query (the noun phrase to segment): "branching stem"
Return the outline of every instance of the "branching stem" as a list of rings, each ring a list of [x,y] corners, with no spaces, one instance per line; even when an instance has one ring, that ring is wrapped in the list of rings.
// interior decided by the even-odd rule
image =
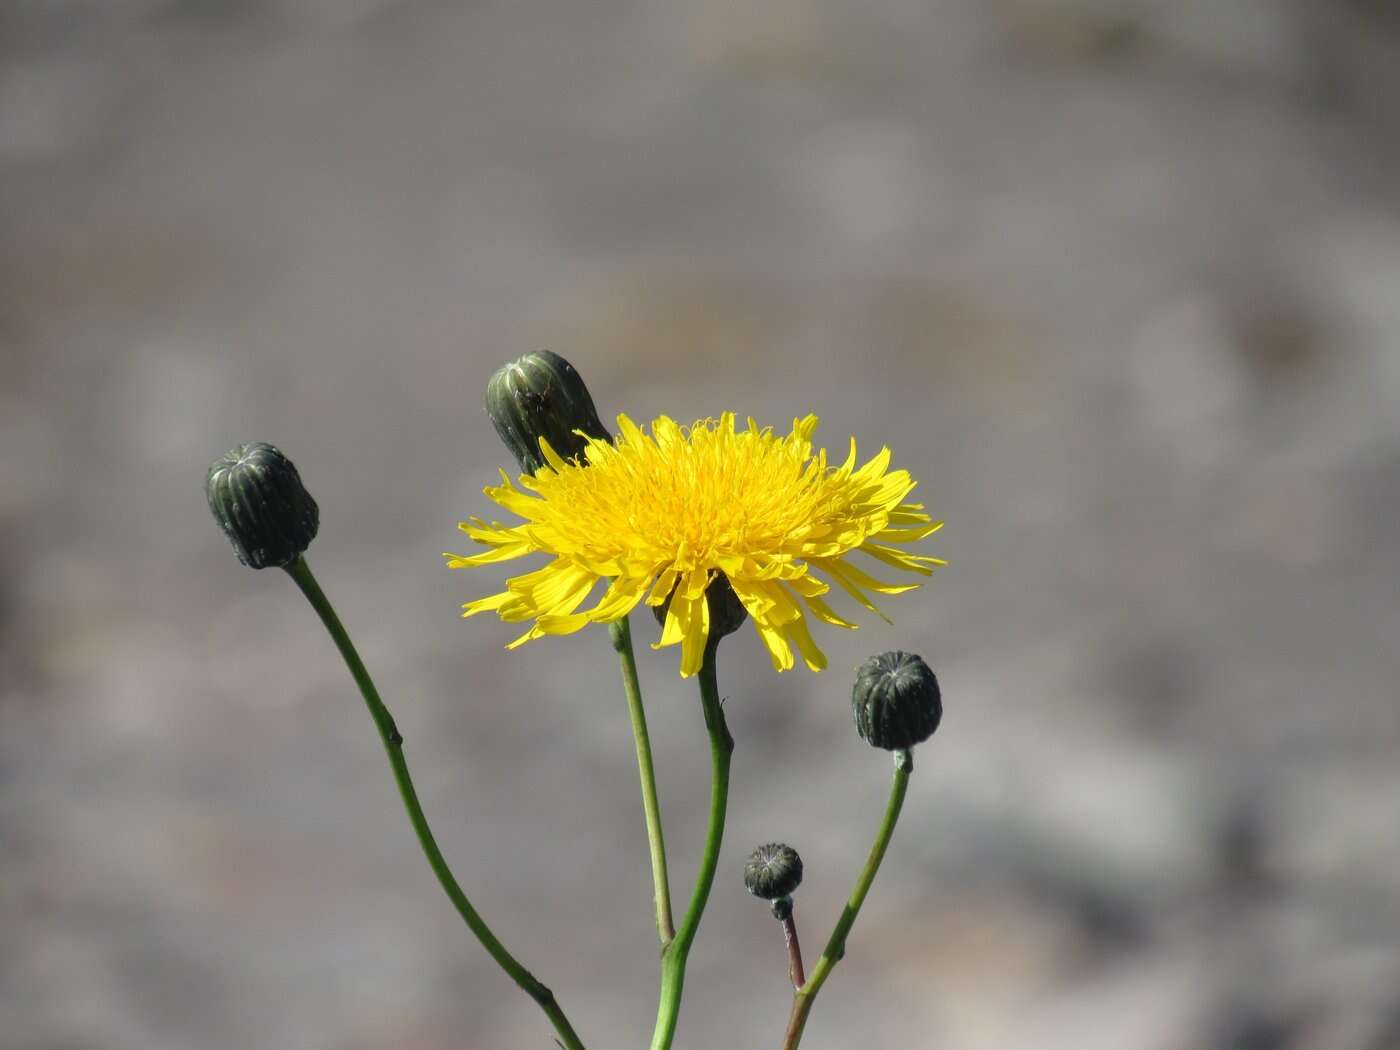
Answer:
[[[795,993],[789,1023],[781,1050],[796,1050],[817,995],[836,965],[844,955],[847,937],[868,894],[885,855],[901,810],[913,765],[912,754],[908,749],[894,752],[895,769],[888,803],[873,846],[849,899],[810,977]]]

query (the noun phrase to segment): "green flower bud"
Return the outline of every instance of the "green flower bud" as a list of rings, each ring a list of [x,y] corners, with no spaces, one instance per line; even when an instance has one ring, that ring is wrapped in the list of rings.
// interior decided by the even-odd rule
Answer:
[[[744,870],[744,883],[749,892],[761,898],[775,902],[788,897],[796,890],[802,881],[803,869],[801,858],[793,848],[784,844],[771,843],[756,848],[746,862]]]
[[[859,735],[873,746],[892,751],[906,750],[927,739],[937,729],[942,717],[941,693],[935,674],[919,656],[893,650],[871,658],[858,669],[852,697],[853,716]]]
[[[545,464],[539,440],[543,437],[562,458],[573,459],[585,449],[588,440],[574,431],[581,431],[589,437],[611,440],[611,436],[599,419],[590,394],[579,374],[567,360],[549,351],[539,351],[522,356],[499,369],[488,381],[485,402],[487,412],[500,438],[515,457],[523,474],[533,474]]]
[[[316,536],[320,518],[317,504],[304,487],[295,466],[275,447],[264,442],[235,447],[214,463],[208,471],[206,489],[209,506],[218,524],[229,538],[241,563],[256,569],[291,564]]]
[[[721,638],[737,631],[747,618],[747,611],[742,602],[735,593],[726,576],[721,572],[717,572],[706,588],[706,598],[710,616],[709,643],[716,644]],[[664,626],[671,599],[670,594],[661,605],[652,607],[657,622]]]

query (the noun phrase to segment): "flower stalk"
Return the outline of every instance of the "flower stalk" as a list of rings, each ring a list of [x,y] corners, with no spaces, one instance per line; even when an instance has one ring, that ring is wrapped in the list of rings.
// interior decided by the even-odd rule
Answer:
[[[789,975],[795,991],[800,991],[806,980],[803,961],[798,934],[792,909],[789,907],[781,921],[789,957]]]
[[[888,803],[873,846],[847,903],[810,977],[795,993],[789,1023],[781,1050],[797,1050],[815,999],[837,963],[844,957],[847,938],[878,872],[893,834],[904,800],[913,766],[912,752],[904,749],[893,752],[895,766]]]
[[[631,635],[629,618],[624,617],[608,626],[613,646],[618,653],[636,749],[653,878],[657,932],[663,953],[675,938],[663,831],[650,740]]]
[[[362,695],[380,736],[405,808],[421,847],[435,875],[464,922],[499,966],[539,1005],[554,1027],[565,1050],[584,1050],[583,1045],[550,989],[536,978],[501,943],[475,909],[455,878],[434,837],[415,790],[403,752],[403,738],[329,600],[321,589],[304,557],[297,555],[285,568],[316,611],[341,654]]]
[[[663,951],[660,999],[651,1050],[669,1050],[675,1034],[688,959],[715,878],[726,818],[731,757],[734,743],[728,729],[717,687],[716,670],[717,638],[707,644],[698,676],[702,707],[711,750],[712,781],[708,827],[690,903],[673,940]]]

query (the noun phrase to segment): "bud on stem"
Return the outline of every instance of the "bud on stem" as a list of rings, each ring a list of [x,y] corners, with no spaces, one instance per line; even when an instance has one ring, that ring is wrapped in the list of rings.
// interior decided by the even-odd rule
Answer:
[[[591,395],[579,374],[567,360],[549,351],[539,351],[522,356],[499,369],[488,381],[485,399],[486,410],[500,438],[515,457],[523,474],[534,474],[546,463],[539,447],[542,437],[562,458],[571,459],[583,452],[589,437],[610,440],[611,436],[599,419]]]
[[[794,849],[786,844],[770,843],[756,848],[747,860],[744,870],[745,886],[751,894],[775,903],[790,896],[800,886],[803,876],[803,865],[800,857]]]
[[[306,490],[294,465],[275,447],[264,442],[237,446],[211,465],[206,478],[206,494],[211,511],[232,544],[240,562],[255,569],[289,566],[309,545],[318,532],[319,512],[316,502]]]
[[[873,746],[892,751],[906,750],[927,739],[937,729],[942,717],[941,691],[935,674],[919,656],[894,650],[871,658],[858,669],[852,696],[852,709],[858,734]]]

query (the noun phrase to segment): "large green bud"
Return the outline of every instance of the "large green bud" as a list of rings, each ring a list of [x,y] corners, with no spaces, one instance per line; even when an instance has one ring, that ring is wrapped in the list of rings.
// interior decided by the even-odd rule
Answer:
[[[706,598],[710,617],[709,644],[717,644],[720,639],[738,630],[747,618],[747,610],[722,572],[716,572],[706,589]],[[671,600],[669,593],[662,605],[652,607],[657,622],[664,627]]]
[[[942,717],[941,691],[935,674],[918,655],[893,650],[871,658],[858,669],[852,697],[854,721],[859,735],[873,746],[892,751],[904,751],[927,739],[937,729]]]
[[[319,514],[317,504],[304,487],[295,466],[276,447],[265,443],[256,443],[234,447],[209,468],[205,491],[214,517],[231,542],[241,563],[256,569],[289,565],[307,548],[318,532]]]
[[[599,420],[591,395],[579,374],[567,360],[549,351],[539,351],[522,356],[499,369],[488,382],[485,400],[486,409],[499,436],[515,457],[523,474],[535,474],[545,463],[540,450],[540,439],[544,438],[561,457],[572,460],[586,448],[587,439],[575,432],[582,431],[587,437],[611,440],[611,435]]]

